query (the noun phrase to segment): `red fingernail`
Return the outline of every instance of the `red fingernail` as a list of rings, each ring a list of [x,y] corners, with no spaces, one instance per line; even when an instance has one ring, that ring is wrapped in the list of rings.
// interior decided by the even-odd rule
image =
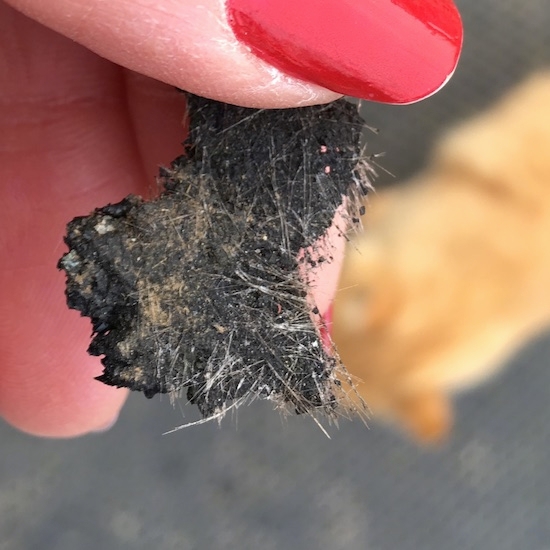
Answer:
[[[443,86],[451,76],[457,64],[461,48],[463,31],[459,13],[451,0],[312,0],[227,0],[228,19],[236,37],[250,48],[254,54],[287,74],[322,86],[339,93],[385,103],[410,103],[427,97]]]

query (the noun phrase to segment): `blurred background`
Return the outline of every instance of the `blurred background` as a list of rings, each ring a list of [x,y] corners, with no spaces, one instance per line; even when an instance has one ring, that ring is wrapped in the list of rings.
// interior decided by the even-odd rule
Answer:
[[[132,395],[117,425],[110,432],[70,441],[52,441],[30,438],[0,423],[0,550],[84,550],[100,548],[166,549],[433,550],[550,550],[550,336],[541,336],[509,361],[506,371],[490,383],[459,398],[457,424],[451,441],[440,450],[424,451],[381,425],[366,426],[359,420],[329,427],[329,440],[309,418],[281,418],[267,402],[240,409],[238,416],[162,436],[163,432],[199,417],[192,406],[172,407],[166,397],[149,401],[140,395]],[[366,105],[366,123],[380,129],[380,136],[368,136],[370,153],[387,152],[381,163],[397,178],[381,173],[379,185],[400,182],[423,166],[431,146],[445,127],[482,109],[532,70],[550,63],[550,3],[546,0],[456,0],[465,24],[465,48],[456,75],[442,92],[420,104],[403,107]]]

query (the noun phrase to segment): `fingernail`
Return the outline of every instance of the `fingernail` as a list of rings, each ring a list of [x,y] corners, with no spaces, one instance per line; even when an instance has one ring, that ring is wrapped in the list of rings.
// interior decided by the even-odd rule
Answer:
[[[434,93],[446,83],[454,71],[460,54],[463,32],[459,13],[452,0],[301,0],[227,0],[227,10],[229,22],[237,39],[249,47],[255,55],[291,76],[317,84],[336,92],[383,103],[404,104],[420,100]]]

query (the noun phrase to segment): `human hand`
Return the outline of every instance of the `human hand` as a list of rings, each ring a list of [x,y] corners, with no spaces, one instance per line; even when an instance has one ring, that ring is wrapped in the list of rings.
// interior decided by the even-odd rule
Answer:
[[[436,90],[453,70],[460,47],[460,36],[448,40],[430,32],[415,37],[410,55],[419,59],[415,80],[403,83],[400,66],[410,64],[400,57],[387,65],[364,67],[356,74],[330,59],[330,49],[319,40],[314,53],[323,63],[298,67],[291,53],[281,61],[273,57],[273,48],[260,51],[244,34],[242,24],[234,24],[235,31],[262,60],[235,38],[219,0],[205,0],[199,4],[185,0],[133,1],[12,0],[8,3],[37,21],[31,20],[0,1],[0,206],[1,319],[0,324],[0,415],[20,429],[38,435],[69,437],[110,426],[125,400],[126,392],[105,386],[92,379],[101,372],[100,362],[85,353],[90,337],[90,323],[65,307],[63,276],[54,266],[64,249],[62,239],[67,221],[100,205],[117,201],[129,193],[148,194],[159,164],[166,164],[181,152],[183,100],[173,86],[213,98],[249,106],[282,107],[328,102],[345,93],[386,101],[405,102],[415,100]],[[451,4],[431,11],[460,35],[460,24]],[[236,20],[242,20],[252,2],[232,0]],[[389,37],[383,50],[401,49],[401,35],[399,40]],[[325,275],[321,286],[330,284]],[[277,22],[277,13],[267,15]],[[424,49],[431,53],[426,62]],[[304,0],[302,8],[312,3]]]

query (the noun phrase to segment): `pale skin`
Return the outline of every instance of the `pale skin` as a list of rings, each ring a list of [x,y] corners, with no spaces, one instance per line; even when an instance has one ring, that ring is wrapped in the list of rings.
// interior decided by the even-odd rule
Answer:
[[[253,107],[287,107],[333,101],[338,94],[285,76],[257,59],[235,41],[224,21],[223,4],[218,0],[85,0],[10,0],[0,4],[0,318],[0,416],[15,427],[32,434],[55,437],[71,437],[103,429],[114,423],[128,394],[93,380],[103,370],[99,360],[85,353],[90,340],[90,323],[65,307],[63,275],[54,268],[65,249],[62,240],[67,220],[131,193],[151,195],[157,169],[182,152],[184,102],[173,86],[214,98]],[[330,272],[317,274],[316,291],[323,295],[319,300],[327,303],[327,289],[334,287],[338,269],[334,264]]]

